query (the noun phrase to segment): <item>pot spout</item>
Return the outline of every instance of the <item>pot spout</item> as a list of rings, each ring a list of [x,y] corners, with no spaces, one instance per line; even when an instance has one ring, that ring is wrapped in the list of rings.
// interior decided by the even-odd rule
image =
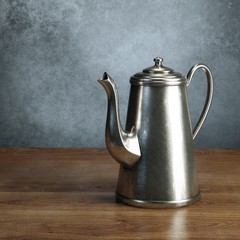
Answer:
[[[127,132],[122,129],[119,116],[118,94],[116,85],[112,78],[105,72],[103,75],[102,79],[98,80],[98,81],[104,88],[107,94],[108,98],[108,107],[106,125],[106,129],[105,138],[107,147],[109,152],[115,160],[125,167],[131,168],[139,159],[141,155],[139,143],[135,126],[132,126],[131,131]]]

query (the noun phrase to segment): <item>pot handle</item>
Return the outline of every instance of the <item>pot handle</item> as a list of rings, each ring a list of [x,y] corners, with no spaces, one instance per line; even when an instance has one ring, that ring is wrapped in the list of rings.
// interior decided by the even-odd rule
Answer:
[[[196,70],[197,70],[200,68],[204,70],[206,74],[208,85],[207,94],[205,102],[204,107],[201,114],[199,119],[193,131],[193,139],[195,139],[195,138],[203,124],[209,111],[212,100],[213,94],[213,80],[212,75],[210,70],[206,65],[202,64],[195,64],[189,71],[187,75],[187,86],[189,86],[191,82],[193,76]]]

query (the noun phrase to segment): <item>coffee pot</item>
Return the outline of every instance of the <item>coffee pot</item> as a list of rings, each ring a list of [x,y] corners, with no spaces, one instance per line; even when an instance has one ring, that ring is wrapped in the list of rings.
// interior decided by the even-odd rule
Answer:
[[[120,163],[120,167],[116,193],[116,200],[135,207],[155,208],[178,207],[189,205],[199,200],[200,196],[194,152],[193,141],[201,127],[207,115],[211,104],[213,92],[213,82],[211,72],[207,66],[203,64],[196,64],[189,71],[186,77],[163,65],[163,59],[157,56],[154,60],[155,64],[139,73],[134,74],[130,79],[131,86],[129,100],[127,116],[125,129],[122,128],[119,116],[119,108],[117,88],[112,78],[105,72],[99,81],[106,91],[108,98],[108,105],[105,136],[106,140],[106,145],[110,154],[116,161]],[[205,70],[208,86],[207,95],[204,107],[196,126],[192,132],[187,95],[187,88],[191,82],[194,72],[199,69]]]

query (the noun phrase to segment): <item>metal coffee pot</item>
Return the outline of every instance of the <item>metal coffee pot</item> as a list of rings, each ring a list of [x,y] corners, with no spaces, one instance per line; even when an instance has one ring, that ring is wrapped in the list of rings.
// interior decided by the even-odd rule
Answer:
[[[120,168],[116,194],[116,198],[118,202],[122,202],[132,206],[151,208],[179,207],[188,205],[197,201],[200,197],[194,153],[193,141],[202,125],[208,113],[212,99],[213,91],[213,84],[212,75],[208,67],[203,64],[197,64],[192,67],[186,77],[170,68],[162,65],[163,59],[159,57],[154,58],[155,65],[145,69],[141,72],[137,73],[130,78],[131,87],[130,92],[128,110],[125,130],[122,128],[119,117],[118,93],[117,88],[112,78],[106,72],[99,81],[106,91],[108,98],[108,106],[106,126],[106,144],[109,152],[116,161],[120,163]],[[208,85],[207,95],[205,104],[199,120],[196,125],[193,131],[192,130],[189,112],[187,94],[187,87],[190,83],[193,75],[197,69],[203,69],[206,74]]]

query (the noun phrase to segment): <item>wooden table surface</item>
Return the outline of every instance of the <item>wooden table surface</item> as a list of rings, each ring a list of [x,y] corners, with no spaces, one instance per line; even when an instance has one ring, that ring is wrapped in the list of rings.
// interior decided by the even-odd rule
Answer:
[[[240,149],[232,150],[217,149],[207,150],[196,150],[198,174],[202,196],[200,202],[192,206],[175,209],[140,209],[116,203],[114,194],[118,172],[118,164],[114,162],[105,149],[42,149],[0,148],[0,239],[12,240],[47,239],[63,240],[88,239],[202,239],[240,239]]]

